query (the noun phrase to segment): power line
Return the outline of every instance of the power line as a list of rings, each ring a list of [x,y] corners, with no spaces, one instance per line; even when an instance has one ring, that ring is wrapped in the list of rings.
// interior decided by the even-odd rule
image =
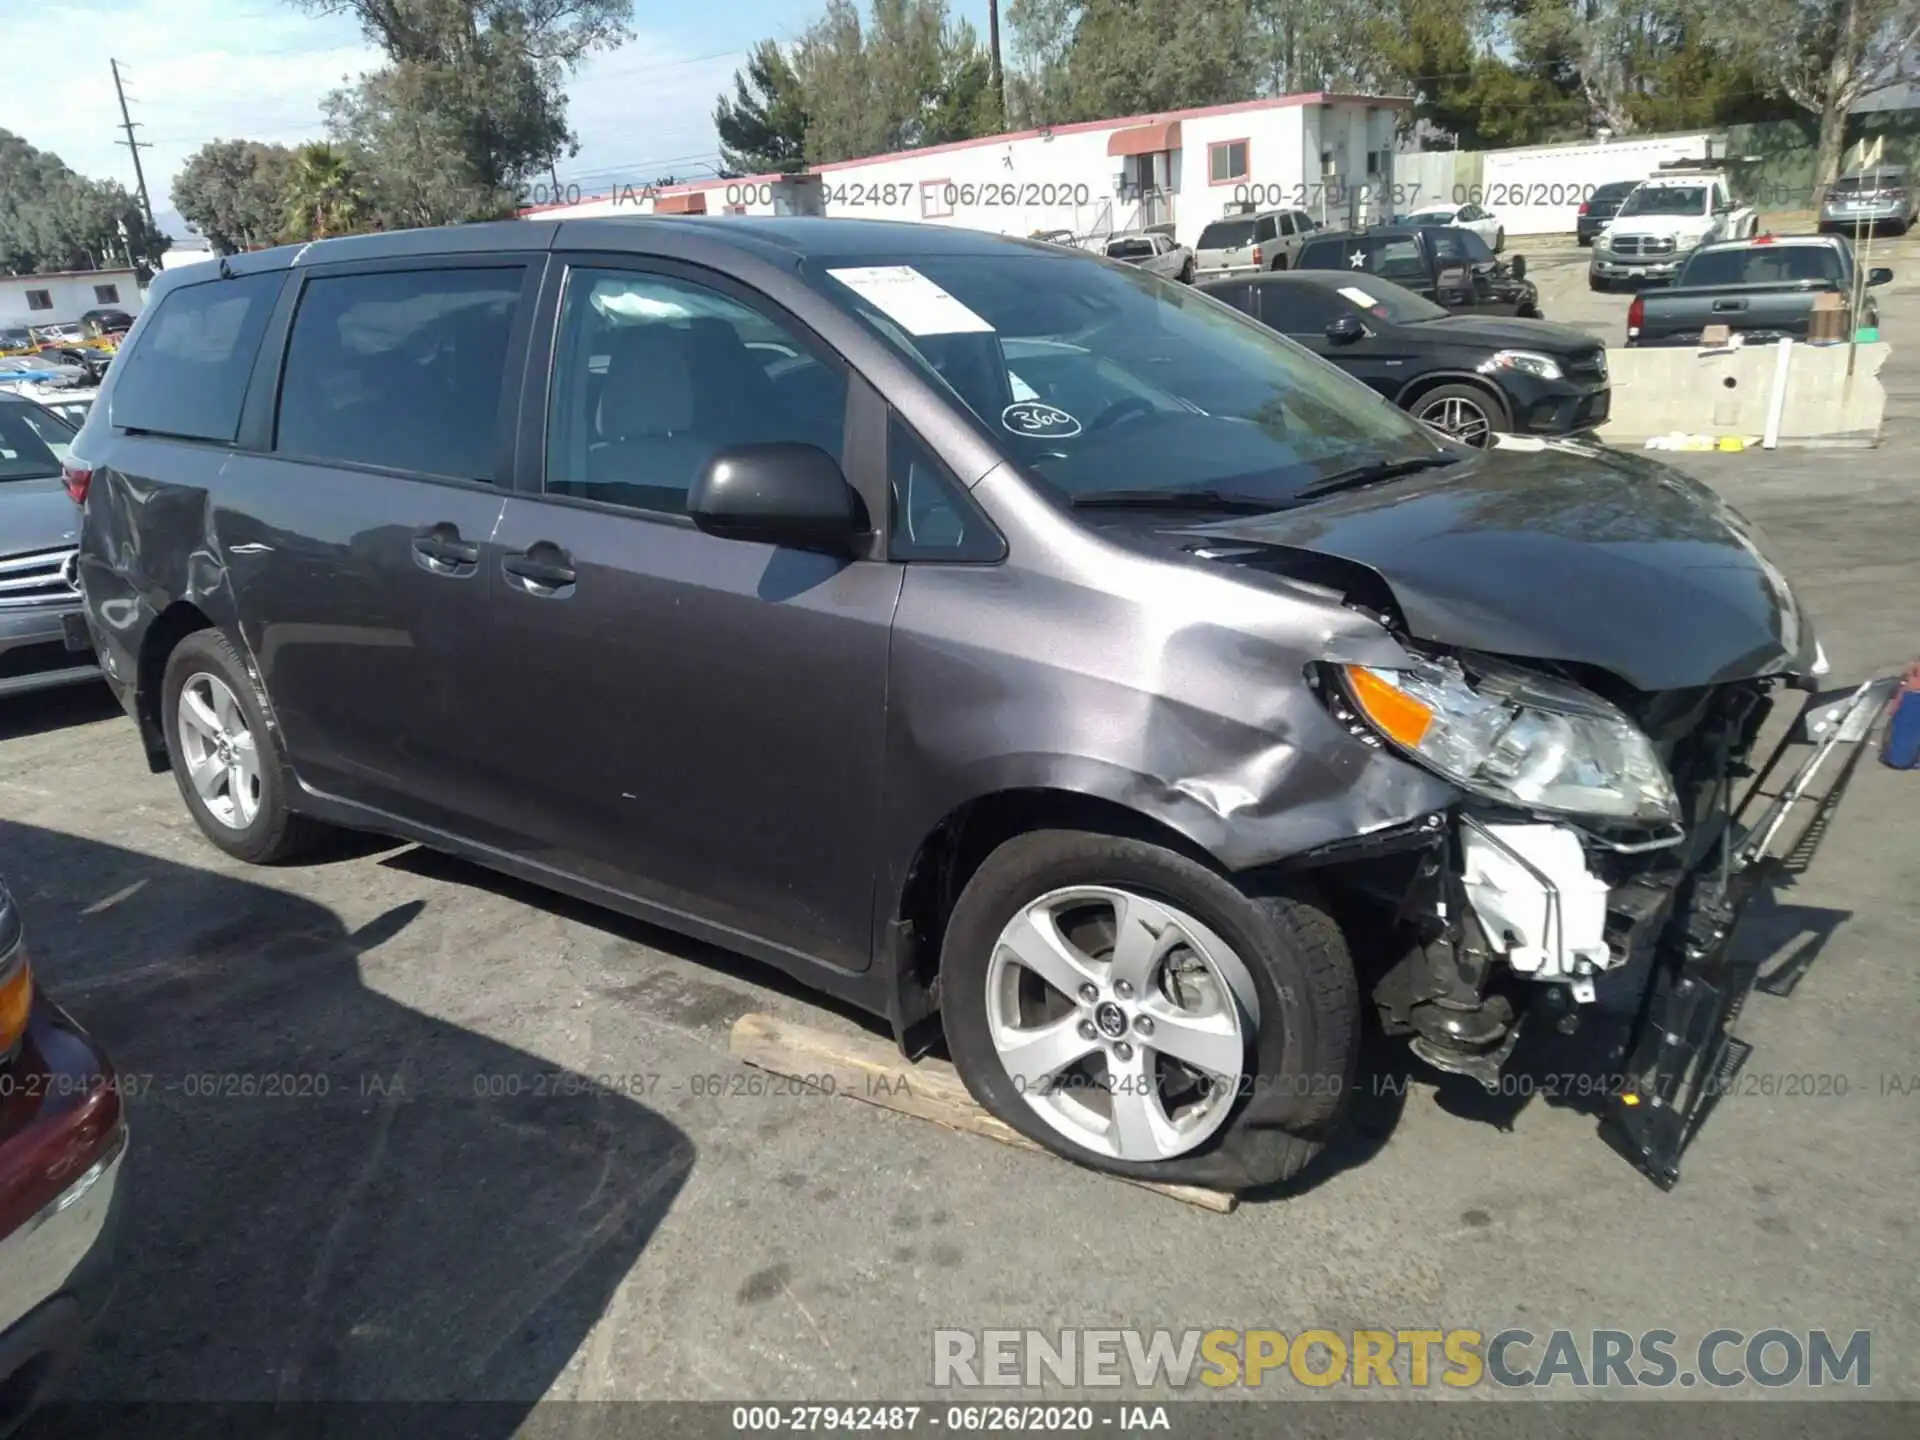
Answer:
[[[138,196],[145,217],[150,230],[157,229],[138,152],[140,148],[151,148],[151,143],[138,141],[134,135],[135,123],[131,122],[117,61],[109,58],[126,140],[122,142],[130,151],[136,176]]]

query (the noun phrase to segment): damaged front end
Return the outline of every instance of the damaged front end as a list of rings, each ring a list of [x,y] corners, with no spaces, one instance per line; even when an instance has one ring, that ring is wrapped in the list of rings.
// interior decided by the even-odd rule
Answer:
[[[1758,977],[1759,959],[1735,945],[1740,918],[1755,897],[1784,872],[1804,867],[1841,798],[1861,745],[1893,697],[1893,679],[1821,695],[1779,675],[1647,695],[1580,668],[1429,649],[1413,671],[1388,674],[1329,664],[1313,676],[1324,702],[1354,737],[1456,778],[1465,797],[1445,815],[1298,858],[1319,867],[1344,901],[1349,925],[1378,942],[1355,947],[1386,959],[1366,977],[1384,1024],[1429,1065],[1511,1094],[1517,1068],[1543,1061],[1559,1078],[1547,1092],[1590,1101],[1607,1140],[1664,1189],[1676,1183],[1681,1155],[1749,1053],[1731,1031]],[[1762,763],[1754,763],[1770,714],[1786,698],[1802,706]]]

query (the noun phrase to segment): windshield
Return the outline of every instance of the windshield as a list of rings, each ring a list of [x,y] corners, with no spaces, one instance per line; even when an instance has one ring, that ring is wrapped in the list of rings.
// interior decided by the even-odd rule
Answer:
[[[1707,207],[1707,188],[1698,186],[1643,186],[1631,194],[1619,212],[1620,217],[1667,215],[1702,215]]]
[[[1251,219],[1216,222],[1206,227],[1199,237],[1196,248],[1202,250],[1213,250],[1242,248],[1252,242],[1255,230],[1255,222]]]
[[[1138,490],[1226,490],[1281,501],[1325,475],[1360,464],[1445,454],[1432,434],[1378,395],[1252,320],[1189,289],[1136,270],[1115,270],[1064,252],[1056,255],[1009,247],[1005,253],[928,256],[909,267],[809,262],[821,289],[953,393],[1000,449],[1061,500]]]
[[[0,481],[53,478],[58,476],[68,448],[76,433],[61,421],[32,405],[0,401]]]
[[[1832,194],[1857,194],[1901,187],[1903,175],[1896,171],[1885,171],[1843,177],[1834,184]]]

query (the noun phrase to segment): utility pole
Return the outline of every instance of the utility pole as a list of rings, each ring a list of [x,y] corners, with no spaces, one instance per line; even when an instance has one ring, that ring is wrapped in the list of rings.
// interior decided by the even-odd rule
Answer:
[[[1002,62],[999,14],[999,0],[988,0],[991,83],[998,108],[998,120],[1003,129],[1008,125],[1004,78]]]
[[[150,229],[157,229],[138,153],[139,148],[151,148],[150,142],[138,142],[134,135],[135,125],[130,119],[117,61],[110,59],[118,103],[123,118],[122,125],[127,137],[125,141],[116,143],[125,144],[130,151],[136,176],[138,198]]]

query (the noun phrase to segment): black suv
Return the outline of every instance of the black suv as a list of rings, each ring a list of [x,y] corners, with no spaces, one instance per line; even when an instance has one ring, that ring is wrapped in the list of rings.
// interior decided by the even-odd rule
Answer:
[[[1389,281],[1317,271],[1296,272],[1204,282],[1198,287],[1296,341],[1424,421],[1468,444],[1485,447],[1499,432],[1562,435],[1593,429],[1607,419],[1610,397],[1604,348],[1580,330],[1539,320],[1457,315]]]
[[[1478,450],[1452,442],[1284,338],[1201,293],[1083,252],[948,227],[825,218],[528,220],[333,239],[164,272],[67,457],[87,629],[147,751],[212,842],[248,861],[287,860],[327,821],[404,836],[750,955],[883,1016],[910,1054],[943,1039],[971,1093],[1004,1123],[1068,1157],[1134,1178],[1244,1188],[1297,1174],[1339,1124],[1368,1007],[1430,1063],[1497,1085],[1530,1009],[1555,1062],[1566,1017],[1608,992],[1608,1015],[1653,1015],[1610,1071],[1626,1151],[1666,1180],[1717,1075],[1740,999],[1725,949],[1751,856],[1713,843],[1749,830],[1720,824],[1773,697],[1821,667],[1811,622],[1745,522],[1704,489],[1640,456],[1543,443]],[[1670,981],[1699,1000],[1678,1016],[1636,1002]]]
[[[1525,279],[1526,257],[1517,254],[1503,263],[1474,231],[1455,226],[1396,226],[1313,234],[1292,263],[1295,270],[1341,271],[1389,280],[1454,312],[1539,318],[1541,313],[1537,288]]]

